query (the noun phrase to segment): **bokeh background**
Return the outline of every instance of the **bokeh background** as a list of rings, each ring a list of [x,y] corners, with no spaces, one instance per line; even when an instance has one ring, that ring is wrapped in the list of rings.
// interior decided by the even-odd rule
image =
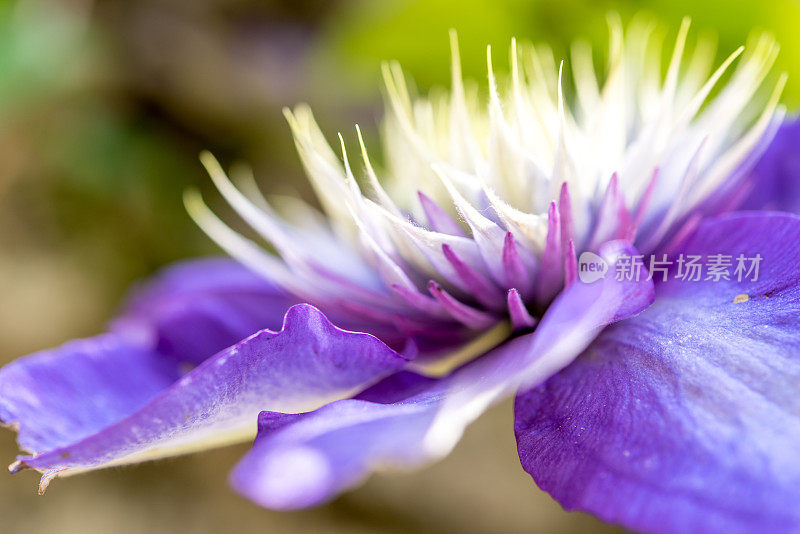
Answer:
[[[131,283],[180,258],[219,253],[191,222],[182,207],[181,194],[188,187],[211,190],[196,154],[210,148],[225,164],[247,161],[267,191],[309,196],[280,108],[303,101],[311,104],[324,131],[354,140],[352,125],[358,121],[374,148],[381,107],[380,61],[397,58],[422,90],[447,83],[449,76],[448,28],[458,29],[465,74],[478,80],[485,76],[485,45],[505,51],[511,36],[550,43],[560,59],[573,38],[586,38],[602,49],[607,37],[605,14],[615,10],[626,20],[639,11],[650,12],[673,34],[682,15],[692,15],[695,32],[718,34],[720,55],[734,50],[755,28],[771,31],[783,46],[778,67],[791,73],[783,101],[793,110],[800,98],[800,3],[796,0],[654,0],[641,2],[600,0],[283,0],[24,0],[0,0],[0,362],[101,330]],[[0,529],[4,532],[333,532],[605,532],[617,530],[588,516],[565,512],[523,474],[515,453],[510,402],[497,407],[472,427],[453,455],[424,472],[394,476],[376,476],[361,488],[320,509],[286,515],[262,510],[229,492],[226,475],[246,445],[147,465],[110,470],[54,482],[45,497],[36,496],[36,474],[0,475]],[[17,452],[12,432],[0,433],[0,460],[9,463]]]

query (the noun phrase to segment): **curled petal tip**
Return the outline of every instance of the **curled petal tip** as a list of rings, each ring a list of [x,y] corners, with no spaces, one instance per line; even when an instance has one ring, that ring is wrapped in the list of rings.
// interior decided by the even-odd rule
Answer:
[[[16,460],[8,466],[8,469],[9,473],[14,474],[26,468],[25,463],[20,460]]]
[[[62,470],[53,470],[45,472],[42,476],[39,483],[38,490],[38,495],[43,496],[47,490],[52,480],[57,477]]]

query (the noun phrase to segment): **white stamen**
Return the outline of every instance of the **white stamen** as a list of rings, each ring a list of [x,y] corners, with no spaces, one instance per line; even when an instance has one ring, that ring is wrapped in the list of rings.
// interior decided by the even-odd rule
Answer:
[[[544,253],[589,246],[601,227],[604,235],[628,234],[626,209],[637,214],[635,244],[644,255],[671,237],[669,232],[693,217],[700,206],[733,185],[734,174],[772,134],[784,115],[778,102],[786,77],[781,77],[761,110],[753,105],[779,50],[773,40],[764,34],[734,52],[708,77],[716,44],[702,38],[691,52],[687,51],[689,19],[682,21],[663,80],[661,76],[661,42],[654,37],[653,25],[636,20],[625,34],[618,16],[609,18],[610,44],[606,78],[595,73],[590,45],[578,41],[570,48],[576,102],[568,101],[563,88],[570,69],[554,59],[551,49],[511,41],[509,84],[496,74],[490,47],[486,47],[488,99],[481,103],[473,86],[463,82],[457,38],[451,31],[451,94],[435,90],[427,97],[415,98],[397,62],[382,65],[388,112],[383,127],[387,169],[379,172],[369,159],[360,127],[356,126],[367,192],[362,193],[340,134],[341,158],[330,148],[307,106],[285,111],[301,159],[329,224],[305,204],[292,204],[309,222],[291,225],[274,213],[249,176],[243,178],[244,195],[230,182],[215,159],[205,153],[202,158],[220,192],[245,221],[276,248],[282,261],[266,253],[218,220],[194,193],[186,195],[187,208],[200,226],[229,253],[301,297],[336,304],[348,299],[353,308],[371,310],[397,325],[443,320],[441,316],[422,317],[425,305],[409,310],[395,289],[403,288],[406,297],[426,293],[431,279],[466,309],[486,302],[491,294],[506,295],[511,283],[503,258],[505,239],[513,239],[515,260],[535,287]],[[471,237],[441,233],[420,225],[426,218],[417,193],[421,192],[471,230]],[[570,220],[569,237],[573,243],[548,244],[548,211],[552,203],[555,214]],[[471,283],[463,278],[442,250],[445,245],[474,273]],[[738,58],[739,64],[724,87],[710,100],[711,92]],[[613,173],[615,177],[613,207],[600,210]],[[557,205],[565,183],[572,209],[565,215]],[[563,265],[562,258],[546,257],[544,265]],[[541,295],[553,295],[560,288],[541,288]],[[551,274],[554,285],[564,277]],[[549,297],[536,297],[543,306]]]

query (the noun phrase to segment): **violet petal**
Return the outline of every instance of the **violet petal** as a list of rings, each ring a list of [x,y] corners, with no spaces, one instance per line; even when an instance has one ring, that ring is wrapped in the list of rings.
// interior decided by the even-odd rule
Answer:
[[[800,314],[800,218],[786,214],[756,212],[726,216],[704,222],[681,250],[688,254],[762,255],[758,279],[685,282],[672,278],[658,286],[655,304],[640,315],[606,329],[580,358],[545,384],[517,397],[515,428],[522,465],[544,489],[569,510],[583,510],[638,531],[667,532],[782,532],[800,530],[800,456],[796,453],[800,437],[800,334],[797,327]]]
[[[434,380],[405,372],[391,376],[355,398],[334,402],[308,414],[294,415],[264,412],[259,417],[259,433],[253,449],[232,472],[231,481],[237,491],[263,506],[276,509],[297,509],[322,503],[360,482],[374,471],[387,468],[412,469],[444,456],[455,446],[467,425],[492,404],[510,395],[522,384],[539,383],[566,365],[583,350],[600,329],[625,312],[636,313],[653,301],[652,281],[618,283],[610,278],[594,284],[577,283],[556,299],[534,332],[514,339],[458,369],[444,379]],[[615,242],[604,247],[603,256],[612,262],[616,254],[637,252],[623,243]],[[632,308],[632,302],[638,302],[639,309]]]
[[[321,312],[306,303],[288,309],[281,332],[263,330],[210,358],[163,391],[142,408],[126,418],[80,441],[31,456],[20,457],[18,466],[34,468],[43,472],[41,492],[54,476],[174,455],[251,438],[256,429],[256,416],[264,409],[286,412],[301,412],[316,408],[337,399],[350,396],[372,383],[404,366],[407,361],[376,338],[368,334],[344,331],[332,325]],[[53,393],[47,384],[32,377],[24,398],[10,403],[4,394],[0,412],[6,422],[17,421],[25,401],[35,405],[39,399],[49,399]],[[96,384],[77,379],[73,389],[62,388],[58,398],[64,412],[69,412],[89,402],[95,390],[85,388]],[[53,422],[47,418],[35,417],[21,423],[33,426]]]
[[[772,209],[800,213],[800,119],[796,117],[785,121],[781,126],[754,169],[750,173],[748,180],[752,185],[749,197],[740,209]]]

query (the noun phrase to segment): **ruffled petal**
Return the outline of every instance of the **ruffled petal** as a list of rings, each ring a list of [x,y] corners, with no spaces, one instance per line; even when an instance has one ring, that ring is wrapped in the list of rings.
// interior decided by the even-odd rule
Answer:
[[[761,210],[765,209],[787,211],[793,213],[800,213],[800,119],[796,117],[787,120],[782,124],[749,176],[749,194],[741,209]]]
[[[19,430],[18,442],[23,449],[33,452],[50,450],[80,440],[133,413],[176,380],[185,364],[195,364],[263,328],[280,327],[284,313],[293,302],[283,292],[235,261],[215,258],[183,262],[165,269],[133,292],[123,313],[111,326],[111,332],[92,338],[70,342],[59,348],[40,352],[14,362],[0,370],[0,421]]]
[[[652,302],[653,288],[651,281],[618,282],[611,277],[593,284],[575,283],[556,300],[533,333],[516,338],[439,380],[425,378],[406,372],[388,378],[356,398],[335,402],[311,413],[295,415],[265,412],[259,417],[259,433],[253,449],[232,472],[232,482],[237,491],[263,506],[278,509],[294,509],[318,504],[357,484],[373,471],[388,468],[411,469],[444,456],[454,447],[466,427],[492,404],[513,393],[522,384],[538,383],[562,368],[581,352],[603,326],[625,315],[638,312]],[[604,248],[603,255],[610,263],[619,253],[635,254],[634,250],[617,241]]]
[[[257,413],[265,409],[286,412],[301,412],[316,408],[337,399],[350,396],[372,383],[404,366],[407,361],[376,338],[368,334],[350,332],[335,328],[317,308],[302,303],[289,309],[280,332],[264,330],[217,354],[181,378],[132,415],[78,442],[38,454],[18,458],[17,468],[31,467],[43,472],[41,492],[52,478],[113,465],[118,465],[158,458],[249,439],[255,434]],[[68,412],[71,406],[81,406],[87,395],[79,376],[74,382],[76,389],[62,391],[58,400]],[[41,398],[50,399],[52,392],[31,383],[32,388],[24,390],[34,404]],[[37,426],[42,419],[36,417],[24,424]],[[3,409],[3,414],[17,410],[14,404]]]
[[[540,487],[551,493],[567,510],[583,510],[638,531],[667,532],[784,532],[800,530],[800,454],[800,322],[800,218],[786,214],[757,212],[736,214],[703,223],[683,248],[684,254],[725,255],[752,257],[762,255],[757,281],[752,274],[738,281],[731,267],[731,280],[686,282],[672,278],[658,286],[655,304],[638,316],[608,328],[570,367],[517,399],[515,428],[521,462]]]
[[[286,310],[298,301],[234,260],[218,258],[187,261],[168,267],[133,293],[121,317],[112,323],[112,330],[140,336],[159,353],[185,363],[196,364],[252,334],[265,328],[279,329]]]
[[[360,483],[370,472],[380,467],[411,468],[430,460],[430,456],[421,445],[434,416],[437,396],[442,391],[435,380],[407,372],[402,372],[387,379],[364,397],[335,402],[308,414],[286,414],[262,411],[258,419],[258,436],[254,447],[231,473],[231,482],[237,491],[260,505],[274,509],[296,509],[316,505],[331,499],[346,489]],[[399,382],[401,388],[410,392],[386,396],[383,389],[395,389]]]
[[[18,443],[22,449],[32,452],[49,450],[74,442],[92,434],[134,412],[179,378],[177,364],[156,354],[139,344],[116,334],[106,334],[92,338],[72,341],[56,349],[43,351],[14,361],[0,370],[0,422],[18,430]]]

